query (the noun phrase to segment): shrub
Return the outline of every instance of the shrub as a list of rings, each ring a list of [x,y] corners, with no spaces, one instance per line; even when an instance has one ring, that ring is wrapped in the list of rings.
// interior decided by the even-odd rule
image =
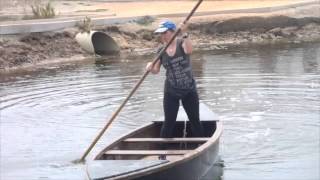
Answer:
[[[89,33],[91,30],[93,26],[92,23],[91,18],[90,18],[86,16],[82,21],[77,23],[76,25],[80,31],[80,32],[84,33],[82,32],[86,32]]]
[[[151,16],[146,16],[142,17],[136,20],[136,22],[137,24],[146,26],[154,22],[155,20],[155,18]]]
[[[55,17],[56,13],[54,8],[49,1],[47,4],[43,5],[44,4],[31,5],[33,16],[34,18],[38,19],[47,18],[51,18]]]

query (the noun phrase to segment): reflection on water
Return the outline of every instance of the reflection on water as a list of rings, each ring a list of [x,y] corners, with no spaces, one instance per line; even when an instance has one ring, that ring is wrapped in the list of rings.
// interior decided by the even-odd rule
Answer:
[[[274,46],[252,47],[206,52],[198,52],[193,55],[193,66],[201,101],[209,105],[220,117],[224,124],[224,131],[221,140],[221,156],[225,163],[224,180],[255,179],[319,179],[320,144],[320,44],[305,44],[293,46]],[[0,127],[1,157],[1,179],[59,179],[85,179],[85,165],[74,165],[69,162],[81,156],[97,134],[144,72],[145,63],[153,57],[142,56],[140,57],[116,57],[78,64],[67,64],[62,67],[43,68],[35,72],[23,73],[9,77],[1,76],[1,122]],[[149,75],[89,156],[89,160],[108,143],[130,130],[162,116],[162,99],[163,83],[165,74],[162,70],[159,76]],[[204,180],[210,180],[210,174]]]

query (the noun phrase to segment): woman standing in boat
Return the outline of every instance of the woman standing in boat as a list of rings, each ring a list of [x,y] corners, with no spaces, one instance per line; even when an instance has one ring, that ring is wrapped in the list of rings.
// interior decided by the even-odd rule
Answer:
[[[160,57],[160,59],[153,67],[151,62],[147,63],[146,69],[154,74],[159,73],[161,65],[161,63],[166,70],[166,77],[164,89],[164,95],[163,104],[165,119],[162,127],[160,136],[163,138],[169,138],[173,136],[173,132],[180,104],[180,100],[188,116],[191,126],[193,136],[199,137],[204,136],[204,131],[199,116],[199,99],[196,87],[196,83],[193,77],[192,69],[190,59],[190,55],[192,52],[192,43],[187,34],[185,33],[187,28],[186,24],[181,24],[181,31],[184,35],[180,38],[175,38],[164,53]],[[163,44],[167,44],[173,36],[176,30],[176,25],[170,21],[165,21],[160,24],[158,29],[154,32],[160,34],[161,41]]]

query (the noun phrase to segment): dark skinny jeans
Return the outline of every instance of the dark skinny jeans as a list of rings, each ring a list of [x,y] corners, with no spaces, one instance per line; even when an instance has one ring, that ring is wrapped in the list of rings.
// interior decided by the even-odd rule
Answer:
[[[160,136],[163,138],[170,138],[173,136],[173,132],[180,104],[179,103],[181,99],[182,103],[182,104],[189,119],[193,136],[198,137],[203,137],[204,135],[204,130],[199,118],[199,100],[198,93],[195,91],[190,91],[190,92],[182,97],[178,97],[171,94],[167,92],[164,93],[164,97],[163,102],[165,118],[164,123],[163,123]]]

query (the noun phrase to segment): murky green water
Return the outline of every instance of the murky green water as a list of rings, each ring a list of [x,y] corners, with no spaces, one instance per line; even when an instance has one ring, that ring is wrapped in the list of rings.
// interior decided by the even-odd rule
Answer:
[[[224,124],[224,130],[221,142],[221,157],[225,161],[224,180],[272,179],[291,180],[320,180],[320,44],[302,44],[304,45],[270,47],[270,46],[233,49],[197,53],[193,54],[193,66],[201,101],[209,105],[220,117]],[[77,64],[69,64],[62,67],[52,67],[10,77],[1,76],[1,122],[0,126],[1,158],[1,179],[11,180],[16,179],[85,179],[85,165],[74,165],[69,162],[81,156],[108,119],[124,99],[143,73],[145,64],[153,57],[142,57],[124,57]],[[164,75],[163,70],[159,76],[149,75],[142,85],[89,156],[89,161],[103,147],[122,134],[152,120],[162,116],[162,95]]]

